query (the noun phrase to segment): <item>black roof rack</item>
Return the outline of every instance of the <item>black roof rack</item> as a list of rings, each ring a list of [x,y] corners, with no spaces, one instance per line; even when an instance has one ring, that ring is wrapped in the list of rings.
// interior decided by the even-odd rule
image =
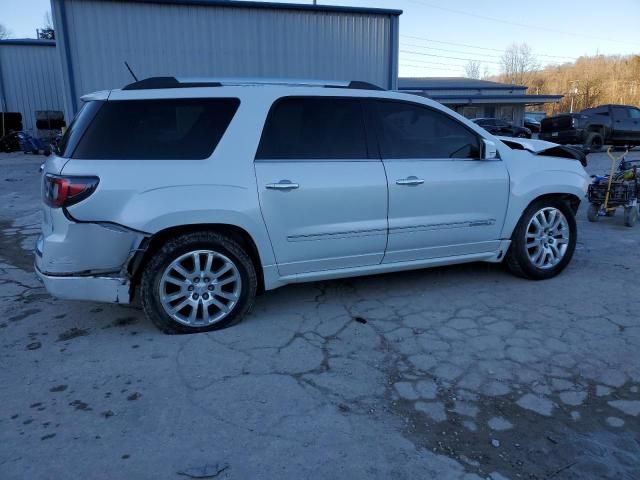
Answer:
[[[375,90],[380,91],[384,91],[385,89],[377,85],[368,82],[360,81],[351,81],[348,86],[347,88],[352,89]]]
[[[258,84],[273,85],[289,85],[312,86],[328,88],[341,88],[371,90],[385,90],[385,89],[371,83],[360,81],[352,81],[348,82],[338,81],[321,81],[313,80],[250,78],[252,79],[203,79],[196,81],[189,81],[189,79],[184,79],[187,81],[180,81],[175,77],[167,77],[151,77],[126,85],[122,90],[168,89],[175,88],[212,87],[220,87],[224,84],[233,85]]]
[[[220,87],[223,85],[219,82],[180,82],[174,77],[150,77],[145,79],[129,84],[122,88],[122,90],[135,90],[158,89],[180,88],[201,87]]]

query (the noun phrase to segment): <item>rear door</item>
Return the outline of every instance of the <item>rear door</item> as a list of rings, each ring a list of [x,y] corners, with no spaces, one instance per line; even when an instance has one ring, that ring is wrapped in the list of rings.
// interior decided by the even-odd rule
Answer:
[[[383,263],[390,263],[496,251],[499,246],[499,239],[508,201],[509,179],[506,167],[501,160],[481,160],[481,137],[461,122],[438,110],[416,103],[375,99],[371,104],[376,121],[381,154],[389,182],[389,232],[388,245]]]
[[[612,112],[613,130],[612,138],[616,143],[633,141],[633,120],[631,119],[628,107],[618,106],[612,106],[611,108]]]
[[[267,119],[255,161],[255,168],[261,209],[274,250],[280,275],[288,275],[332,269],[366,266],[380,263],[383,257],[387,238],[387,183],[383,165],[367,138],[362,104],[359,99],[344,97],[296,97],[284,97],[274,104]]]

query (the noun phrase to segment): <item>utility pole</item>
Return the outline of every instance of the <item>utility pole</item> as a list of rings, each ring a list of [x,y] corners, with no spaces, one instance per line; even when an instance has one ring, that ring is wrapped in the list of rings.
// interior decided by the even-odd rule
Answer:
[[[570,113],[573,113],[574,101],[575,96],[578,92],[578,90],[577,86],[578,82],[577,80],[574,80],[569,82],[572,86],[570,87],[571,99],[570,109]]]

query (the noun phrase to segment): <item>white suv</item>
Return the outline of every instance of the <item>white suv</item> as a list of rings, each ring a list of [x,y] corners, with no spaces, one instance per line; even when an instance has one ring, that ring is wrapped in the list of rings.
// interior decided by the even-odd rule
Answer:
[[[257,292],[288,284],[476,261],[505,262],[512,272],[534,280],[554,277],[570,262],[576,242],[575,214],[589,179],[579,161],[544,156],[507,146],[475,124],[434,101],[417,96],[386,91],[361,82],[247,81],[158,77],[137,82],[120,89],[83,96],[84,105],[60,143],[57,154],[48,158],[43,171],[44,222],[36,250],[36,270],[50,293],[58,298],[128,303],[138,296],[148,317],[165,332],[186,333],[222,328],[239,320],[250,310]]]

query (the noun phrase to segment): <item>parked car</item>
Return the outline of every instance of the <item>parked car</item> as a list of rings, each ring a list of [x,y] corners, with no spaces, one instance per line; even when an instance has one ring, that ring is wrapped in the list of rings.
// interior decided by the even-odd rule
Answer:
[[[541,123],[540,139],[546,140],[561,144],[570,144],[581,145],[590,151],[600,151],[605,143],[617,146],[640,146],[640,109],[634,106],[620,105],[603,105],[595,108],[585,109],[578,113],[566,113],[546,118]]]
[[[127,304],[138,296],[148,317],[165,332],[190,333],[222,328],[239,320],[250,310],[257,292],[295,283],[389,272],[476,261],[504,262],[513,273],[531,279],[548,279],[560,273],[570,261],[576,244],[576,211],[587,189],[588,177],[579,162],[563,158],[534,156],[528,151],[511,149],[479,126],[434,101],[408,94],[380,90],[361,82],[261,84],[257,81],[178,80],[171,77],[142,80],[120,89],[83,96],[84,105],[43,169],[43,223],[35,254],[36,271],[50,293],[56,297]]]
[[[528,128],[532,133],[539,133],[541,128],[541,123],[533,118],[531,117],[526,117],[525,115],[524,120],[524,127]]]
[[[532,131],[529,128],[516,126],[506,121],[495,118],[479,118],[471,120],[475,123],[494,135],[524,138],[531,138]]]

